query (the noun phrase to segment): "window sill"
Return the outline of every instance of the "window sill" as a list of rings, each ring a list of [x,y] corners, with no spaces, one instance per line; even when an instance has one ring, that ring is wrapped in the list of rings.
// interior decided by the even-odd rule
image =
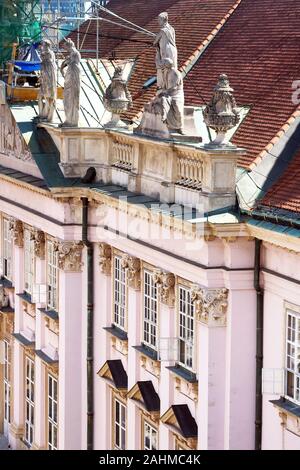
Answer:
[[[31,349],[34,349],[35,345],[35,341],[31,341],[26,338],[21,334],[19,333],[13,333],[14,338],[22,344],[22,345]]]
[[[7,307],[0,307],[0,312],[3,314],[14,314],[15,312],[14,308],[13,308],[9,306]]]
[[[115,325],[111,325],[111,327],[103,327],[104,330],[108,333],[122,341],[128,341],[128,338],[127,333],[116,326]]]
[[[31,305],[36,305],[34,304],[36,303],[32,302],[31,295],[27,293],[25,291],[22,293],[17,293],[16,295],[22,299],[24,301]]]
[[[192,383],[197,383],[198,381],[196,377],[196,374],[186,369],[180,365],[178,364],[174,365],[176,366],[167,366],[166,368],[171,372],[176,375],[183,379],[187,382]]]
[[[146,346],[142,343],[143,344],[136,346],[134,346],[132,347],[140,353],[155,361],[159,362],[158,358],[157,351],[154,350],[147,346]]]
[[[59,319],[59,315],[57,311],[50,309],[52,310],[49,310],[42,308],[37,309],[43,314],[53,320],[57,320]]]
[[[36,355],[41,359],[48,364],[58,364],[58,360],[59,359],[55,360],[50,357],[45,353],[41,350],[35,350]]]
[[[6,288],[10,289],[14,289],[13,283],[11,281],[4,277],[1,277],[0,280],[0,285],[1,285]]]
[[[282,397],[278,400],[270,400],[270,404],[271,403],[276,407],[281,409],[294,416],[298,418],[300,418],[300,405],[298,405],[293,402],[292,402],[284,397]]]

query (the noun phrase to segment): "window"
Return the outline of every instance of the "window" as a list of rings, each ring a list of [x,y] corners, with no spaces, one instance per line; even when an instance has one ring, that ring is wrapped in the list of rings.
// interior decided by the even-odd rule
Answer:
[[[24,245],[25,267],[25,271],[24,275],[25,281],[25,290],[28,294],[32,295],[33,291],[34,277],[34,240],[32,240],[31,233],[27,228],[24,232]]]
[[[125,328],[126,301],[126,273],[125,269],[121,265],[121,259],[119,256],[115,256],[114,259],[114,314],[113,323],[118,327],[124,330]]]
[[[2,237],[3,243],[2,250],[3,248],[3,276],[8,279],[11,280],[12,274],[12,240],[9,220],[4,218],[3,221]]]
[[[50,375],[48,375],[48,450],[57,450],[58,446],[58,384],[57,380]]]
[[[119,450],[124,450],[126,447],[126,406],[121,402],[115,398],[113,405],[113,448]]]
[[[48,240],[47,243],[47,308],[57,310],[58,308],[58,288],[57,290],[58,282],[58,255],[53,241]]]
[[[288,310],[287,314],[286,353],[286,395],[293,401],[300,404],[300,315],[289,310]]]
[[[11,348],[10,343],[6,340],[4,340],[4,419],[6,423],[10,423],[11,419],[11,385],[10,381],[11,377]]]
[[[152,273],[144,270],[144,310],[143,333],[143,342],[148,346],[155,349],[157,348],[157,313],[158,309],[157,292],[157,288],[154,282]]]
[[[179,286],[179,356],[180,354],[179,360],[180,364],[189,369],[193,369],[194,332],[194,305],[191,299],[191,293],[189,289],[183,286]]]
[[[27,444],[31,446],[33,442],[34,424],[34,362],[26,356],[25,361],[25,372],[26,376],[25,389],[25,440]]]
[[[144,421],[143,424],[143,450],[157,450],[157,441],[158,435],[157,430],[146,421]]]

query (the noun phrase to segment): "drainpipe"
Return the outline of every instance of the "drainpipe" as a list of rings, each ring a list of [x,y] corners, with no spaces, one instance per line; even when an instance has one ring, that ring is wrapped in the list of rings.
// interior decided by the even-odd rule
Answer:
[[[262,434],[262,379],[263,357],[263,329],[264,311],[263,312],[264,305],[264,292],[260,285],[261,257],[261,240],[255,239],[255,258],[254,281],[254,285],[256,292],[257,303],[256,304],[256,381],[256,393],[255,416],[255,450],[261,450]]]
[[[88,198],[84,197],[82,199],[82,240],[87,249],[87,450],[93,450],[94,432],[94,425],[93,421],[94,417],[94,401],[93,366],[93,299],[94,295],[93,290],[94,286],[93,277],[93,244],[88,239]]]

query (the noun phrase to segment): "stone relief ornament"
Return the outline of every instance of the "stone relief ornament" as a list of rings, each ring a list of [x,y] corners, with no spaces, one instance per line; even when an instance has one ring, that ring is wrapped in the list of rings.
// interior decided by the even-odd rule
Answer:
[[[58,258],[58,264],[59,268],[65,271],[70,272],[77,272],[81,271],[82,264],[82,254],[83,244],[80,242],[71,242],[67,241],[63,242],[57,244]]]
[[[41,72],[39,94],[38,100],[39,112],[39,119],[48,122],[52,122],[55,108],[56,97],[57,91],[56,68],[55,55],[51,48],[51,44],[49,40],[46,39],[42,41],[41,48]]]
[[[164,272],[160,270],[155,270],[153,276],[153,280],[155,284],[156,284],[158,288],[159,298],[162,303],[167,305],[170,307],[174,307],[175,301],[175,277],[173,273],[168,272]]]
[[[24,240],[23,237],[23,223],[19,220],[18,220],[11,218],[10,221],[9,228],[12,234],[13,240],[15,245],[21,248],[23,247]]]
[[[201,288],[197,285],[193,285],[191,292],[191,298],[194,303],[196,318],[200,321],[209,325],[210,326],[226,326],[226,318],[228,303],[228,290],[224,288],[220,289],[207,289]]]
[[[38,230],[34,230],[32,233],[31,238],[34,242],[34,250],[35,256],[36,256],[41,259],[44,259],[45,257],[45,235],[43,231]]]
[[[226,138],[227,132],[238,124],[240,120],[240,117],[237,108],[235,99],[233,95],[233,90],[230,86],[229,80],[226,74],[221,74],[214,90],[214,93],[210,104],[203,110],[204,120],[207,126],[215,130],[217,134],[216,139],[208,146],[234,146]]]
[[[23,161],[33,162],[32,155],[28,148],[28,146],[24,139],[9,107],[5,104],[0,106],[0,153],[5,155],[9,157],[16,158]]]
[[[101,271],[104,274],[109,275],[111,274],[111,270],[112,254],[111,246],[106,243],[100,243],[99,246],[99,263]]]
[[[105,125],[105,127],[115,128],[118,127],[127,127],[125,123],[120,119],[120,115],[124,112],[128,110],[132,105],[132,98],[127,86],[126,82],[123,78],[123,71],[121,67],[117,67],[114,73],[114,75],[110,84],[106,90],[104,97],[104,105],[107,110],[112,113],[112,118],[110,122]]]
[[[65,113],[65,122],[60,126],[65,127],[78,127],[79,120],[80,98],[81,79],[80,64],[81,57],[72,40],[70,39],[66,39],[63,45],[64,48],[67,52],[67,56],[60,68],[62,74],[64,78],[64,96],[63,100]],[[67,67],[66,74],[63,70]]]
[[[4,286],[0,285],[0,311],[1,309],[1,308],[8,307],[9,305],[9,297],[5,290]]]
[[[141,278],[140,280],[141,275],[140,270],[141,272],[141,263],[139,258],[133,257],[127,254],[125,254],[122,258],[121,264],[122,268],[126,269],[127,274],[128,286],[136,290],[139,290],[141,286]]]

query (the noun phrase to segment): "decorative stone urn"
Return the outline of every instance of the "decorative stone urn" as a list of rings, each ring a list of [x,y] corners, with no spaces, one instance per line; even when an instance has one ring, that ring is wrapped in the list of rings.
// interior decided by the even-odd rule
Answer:
[[[104,97],[104,105],[107,110],[112,113],[112,119],[104,126],[110,128],[127,127],[125,123],[120,119],[120,115],[128,110],[132,105],[132,99],[126,83],[122,76],[123,72],[121,67],[117,67],[111,82],[106,91]]]
[[[239,123],[240,119],[236,105],[235,99],[232,93],[234,91],[230,86],[229,80],[226,74],[221,74],[214,90],[214,93],[210,104],[205,108],[203,113],[205,122],[209,128],[214,129],[217,134],[216,139],[211,143],[207,145],[210,147],[233,146],[226,137],[228,131],[234,127]]]

